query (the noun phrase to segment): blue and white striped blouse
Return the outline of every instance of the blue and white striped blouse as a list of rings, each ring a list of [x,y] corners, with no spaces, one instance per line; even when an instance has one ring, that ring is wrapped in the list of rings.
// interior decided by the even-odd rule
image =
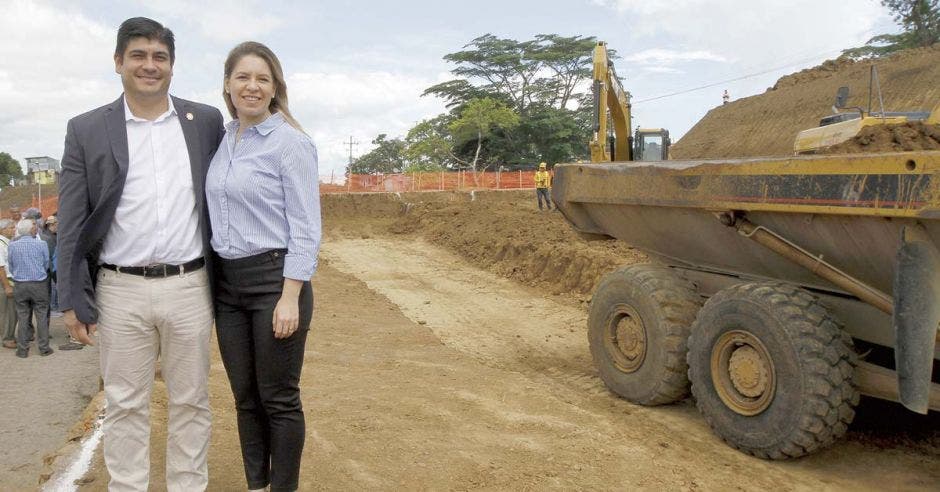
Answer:
[[[226,127],[226,135],[210,164],[206,184],[207,203],[212,227],[211,247],[224,259],[242,258],[274,249],[286,249],[284,277],[304,281],[309,280],[315,272],[321,237],[321,223],[316,149],[310,138],[287,123],[283,115],[278,111],[259,124],[245,129],[236,143],[239,120],[231,121]]]

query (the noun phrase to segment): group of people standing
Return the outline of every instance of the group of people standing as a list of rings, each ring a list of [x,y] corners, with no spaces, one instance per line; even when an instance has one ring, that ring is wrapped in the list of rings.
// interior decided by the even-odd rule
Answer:
[[[49,322],[52,315],[62,315],[57,310],[55,283],[55,258],[58,220],[55,213],[43,219],[38,208],[29,208],[21,215],[18,208],[14,207],[10,211],[11,217],[0,219],[0,280],[4,293],[0,297],[0,325],[3,335],[2,345],[6,348],[16,350],[16,355],[21,358],[28,358],[30,343],[36,339],[40,356],[47,356],[54,352],[50,345]],[[65,350],[83,349],[83,344],[70,340],[58,348]]]
[[[316,148],[289,110],[287,88],[280,61],[268,47],[256,42],[241,43],[230,52],[222,67],[222,97],[233,120],[224,126],[222,114],[213,107],[169,95],[175,57],[174,33],[154,20],[140,17],[125,20],[118,30],[113,60],[125,92],[115,101],[69,120],[60,179],[58,260],[59,302],[71,335],[89,345],[97,332],[105,397],[104,454],[112,491],[147,490],[149,481],[149,402],[157,359],[168,391],[168,436],[166,450],[166,486],[169,491],[204,491],[208,484],[207,458],[211,420],[207,390],[211,329],[214,322],[221,355],[234,396],[247,489],[283,491],[297,490],[306,430],[299,389],[305,343],[314,308],[310,280],[316,270],[321,231]]]

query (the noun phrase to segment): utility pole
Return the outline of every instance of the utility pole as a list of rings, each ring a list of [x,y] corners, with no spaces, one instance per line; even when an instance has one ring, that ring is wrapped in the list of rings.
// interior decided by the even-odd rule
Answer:
[[[349,156],[348,164],[345,177],[347,192],[351,191],[351,187],[352,175],[351,169],[353,162],[353,148],[358,146],[359,142],[354,140],[352,136],[349,136],[349,141],[344,143],[348,148]]]
[[[350,136],[348,141],[343,144],[348,147],[349,157],[348,165],[351,167],[353,160],[353,146],[358,147],[360,142],[354,141],[352,136]]]

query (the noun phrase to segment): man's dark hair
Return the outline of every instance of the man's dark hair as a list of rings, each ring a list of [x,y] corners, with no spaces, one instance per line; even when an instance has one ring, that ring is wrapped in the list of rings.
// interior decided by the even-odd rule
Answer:
[[[151,19],[143,17],[136,17],[125,20],[119,27],[115,52],[115,56],[122,57],[131,39],[138,37],[142,37],[160,42],[164,44],[168,47],[171,65],[175,60],[175,51],[174,36],[171,30],[165,27],[161,24]]]

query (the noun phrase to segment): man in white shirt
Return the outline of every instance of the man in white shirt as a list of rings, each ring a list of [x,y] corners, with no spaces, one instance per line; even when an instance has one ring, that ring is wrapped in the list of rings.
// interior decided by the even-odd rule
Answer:
[[[166,459],[166,486],[168,491],[198,491],[207,488],[207,454],[211,418],[208,406],[209,339],[212,322],[208,216],[205,208],[204,187],[207,168],[224,132],[221,113],[215,108],[169,96],[168,91],[173,72],[174,40],[172,32],[150,18],[127,19],[118,30],[114,60],[125,94],[112,103],[69,120],[60,179],[57,269],[60,308],[71,336],[85,344],[93,344],[91,336],[99,331],[101,367],[107,408],[104,423],[104,457],[111,479],[111,491],[147,490],[149,482],[149,404],[157,356],[168,393],[169,414]]]

